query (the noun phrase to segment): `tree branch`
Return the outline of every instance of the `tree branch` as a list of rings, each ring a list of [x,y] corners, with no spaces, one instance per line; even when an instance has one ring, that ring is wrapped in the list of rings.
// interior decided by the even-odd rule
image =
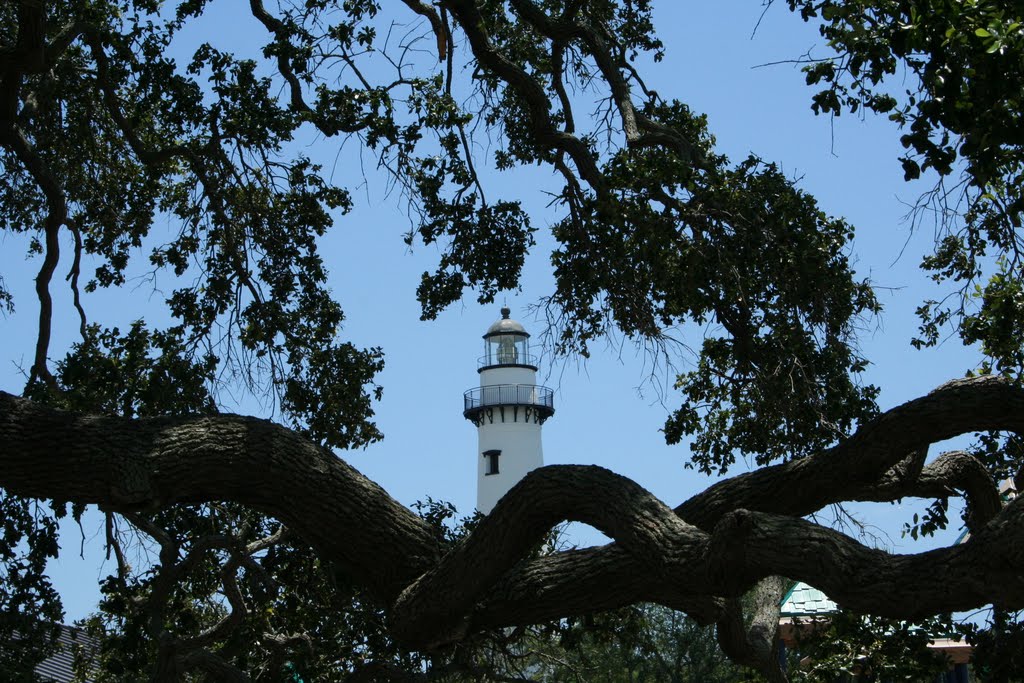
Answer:
[[[981,461],[970,454],[962,451],[951,451],[943,454],[913,477],[903,477],[899,471],[891,470],[874,484],[850,491],[846,500],[884,502],[896,500],[903,497],[942,498],[963,494],[968,504],[967,527],[972,530],[979,528],[995,517],[1002,507],[995,482]]]
[[[887,472],[911,453],[925,449],[930,444],[973,431],[1006,430],[1024,434],[1024,391],[1006,378],[991,375],[950,381],[924,396],[887,411],[858,429],[855,434],[829,449],[809,457],[765,468],[719,482],[674,509],[683,519],[704,529],[711,529],[725,514],[738,509],[756,510],[796,516],[808,515],[830,504],[847,500],[850,493],[877,485]]]
[[[96,78],[108,115],[120,131],[134,154],[148,168],[153,169],[175,158],[188,155],[191,151],[189,147],[184,145],[172,145],[159,149],[151,149],[144,144],[133,127],[125,117],[113,83],[110,76],[109,62],[100,35],[97,31],[86,29],[83,33],[83,39],[89,49],[96,66]]]
[[[637,111],[632,101],[629,83],[621,71],[626,67],[625,59],[616,59],[603,35],[588,23],[553,19],[530,0],[511,0],[511,4],[529,25],[554,43],[577,40],[584,44],[600,70],[611,91],[611,95],[619,114],[627,144],[636,147],[658,146],[672,149],[685,161],[692,162],[702,168],[705,164],[703,156],[692,142],[686,139],[672,128],[654,121]],[[557,45],[553,45],[552,53],[559,49]]]
[[[485,28],[485,23],[474,0],[446,0],[445,4],[467,36],[472,50],[479,63],[509,85],[526,106],[536,140],[547,149],[564,151],[572,159],[583,179],[600,193],[605,183],[593,155],[582,140],[555,127],[550,115],[550,100],[538,81],[500,52],[490,39]]]
[[[506,572],[532,551],[552,527],[566,520],[587,523],[615,539],[627,554],[640,562],[647,581],[656,583],[675,575],[681,558],[688,560],[703,553],[707,536],[681,520],[666,506],[633,481],[597,466],[551,466],[533,471],[511,489],[465,541],[450,552],[433,568],[402,593],[394,608],[395,634],[410,641],[422,643],[427,649],[461,638],[468,630],[469,616],[476,605]],[[590,557],[576,554],[575,559]]]
[[[278,70],[287,83],[291,108],[309,121],[322,133],[327,136],[332,136],[339,132],[354,133],[364,129],[369,125],[369,118],[365,117],[353,125],[344,125],[335,117],[328,121],[318,112],[307,104],[303,96],[301,84],[286,53],[286,49],[291,45],[290,40],[291,36],[287,25],[267,11],[261,0],[250,0],[250,12],[272,34],[277,45],[276,59]]]
[[[446,61],[449,55],[448,34],[448,30],[435,8],[417,0],[402,0],[411,10],[417,14],[426,18],[429,22],[436,39],[438,54],[438,61],[442,62]]]
[[[42,226],[44,237],[44,258],[37,276],[35,288],[40,305],[39,320],[34,358],[29,381],[39,379],[52,388],[57,385],[48,368],[48,353],[51,334],[53,304],[49,286],[58,263],[60,254],[59,231],[67,219],[67,204],[65,192],[48,166],[13,120],[7,121],[0,119],[0,144],[11,150],[29,173],[46,199],[47,213]]]
[[[477,628],[526,623],[649,600],[712,619],[722,616],[722,598],[736,598],[763,578],[776,575],[809,582],[851,610],[903,619],[971,608],[993,602],[1010,607],[1024,604],[1024,503],[1015,502],[961,545],[916,555],[891,555],[868,547],[844,535],[790,515],[805,507],[794,503],[763,503],[787,515],[728,509],[718,496],[731,488],[727,481],[698,508],[693,499],[683,508],[703,525],[698,529],[632,481],[598,467],[552,466],[533,471],[509,492],[464,542],[440,559],[431,533],[420,520],[347,464],[293,432],[265,421],[232,416],[132,420],[74,415],[0,393],[0,484],[14,493],[135,509],[219,500],[237,501],[278,518],[391,607],[391,631],[408,646],[424,649],[455,641]],[[746,474],[731,481],[768,482],[771,496],[756,496],[747,485],[732,488],[739,503],[795,499],[786,493],[797,487],[817,500],[832,501],[845,489],[833,477],[846,477],[846,491],[857,491],[873,476],[875,482],[927,442],[978,429],[1022,431],[1024,391],[1003,379],[988,377],[957,381],[885,413],[839,445],[816,456],[776,468],[768,479]],[[565,519],[589,523],[615,539],[614,545],[528,560],[549,529]],[[901,586],[899,599],[878,585]]]
[[[721,617],[716,624],[716,635],[723,652],[733,661],[760,671],[773,683],[784,683],[788,679],[780,666],[778,629],[781,600],[791,582],[786,578],[778,576],[769,576],[760,581],[750,593],[753,603],[749,627],[745,622],[743,608],[739,599],[730,599]]]
[[[342,566],[360,583],[386,602],[393,597],[436,561],[438,551],[431,530],[409,510],[389,497],[383,490],[326,449],[314,445],[299,434],[268,421],[231,415],[137,420],[77,415],[45,407],[0,391],[0,485],[20,495],[100,504],[115,510],[148,510],[173,504],[228,500],[246,504],[278,519]]]

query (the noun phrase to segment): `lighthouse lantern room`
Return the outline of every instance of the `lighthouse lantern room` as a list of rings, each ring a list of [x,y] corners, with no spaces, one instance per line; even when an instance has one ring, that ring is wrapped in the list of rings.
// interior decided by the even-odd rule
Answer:
[[[507,491],[530,471],[543,465],[541,426],[554,412],[552,390],[536,384],[537,364],[529,349],[529,335],[520,323],[509,318],[510,309],[502,308],[502,318],[489,327],[484,337],[484,354],[479,361],[480,386],[466,391],[464,397],[464,416],[478,427],[477,469],[478,473],[477,508],[486,515]]]

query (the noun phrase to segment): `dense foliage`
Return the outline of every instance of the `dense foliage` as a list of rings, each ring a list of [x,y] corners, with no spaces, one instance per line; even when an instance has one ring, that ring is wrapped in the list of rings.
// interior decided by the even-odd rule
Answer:
[[[1024,65],[1024,38],[1019,5],[995,0],[900,2],[821,2],[789,0],[788,5],[807,19],[820,20],[820,32],[836,54],[806,66],[808,84],[827,86],[814,96],[814,109],[821,113],[857,112],[861,107],[885,115],[902,130],[901,142],[907,153],[901,158],[907,180],[919,178],[923,171],[933,170],[939,179],[937,186],[923,197],[921,207],[936,208],[940,227],[935,253],[921,264],[938,280],[959,283],[961,294],[951,304],[931,301],[921,306],[922,334],[917,344],[935,344],[941,339],[943,326],[952,325],[968,343],[979,343],[991,365],[1002,372],[1020,373],[1022,360],[1011,336],[1020,339],[1020,229],[1024,207],[1021,191],[1024,154],[1020,138]]]

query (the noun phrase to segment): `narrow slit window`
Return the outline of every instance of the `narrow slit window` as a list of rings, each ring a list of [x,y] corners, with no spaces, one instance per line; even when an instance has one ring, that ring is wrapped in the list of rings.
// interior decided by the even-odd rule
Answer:
[[[500,450],[490,450],[482,452],[486,461],[485,464],[485,475],[494,475],[499,474],[499,460],[501,452]]]

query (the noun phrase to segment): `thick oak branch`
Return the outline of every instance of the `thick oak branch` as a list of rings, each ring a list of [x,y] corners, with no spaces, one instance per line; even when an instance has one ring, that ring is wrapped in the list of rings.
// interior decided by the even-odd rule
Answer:
[[[735,598],[768,575],[786,576],[816,585],[849,609],[906,619],[994,603],[1009,607],[1024,606],[1024,503],[1015,502],[960,546],[900,557],[867,547],[844,535],[795,517],[754,511],[690,508],[698,519],[718,518],[713,528],[694,527],[636,483],[599,467],[553,466],[534,471],[508,493],[464,542],[440,559],[426,525],[336,456],[284,428],[262,420],[232,416],[132,420],[74,415],[0,393],[0,485],[19,495],[60,498],[124,509],[153,508],[170,504],[228,500],[246,504],[281,519],[361,584],[392,605],[393,634],[409,646],[424,648],[455,641],[476,628],[531,622],[649,600],[691,612],[708,622],[723,615],[721,598]],[[823,456],[842,471],[852,458],[884,475],[907,453],[961,429],[1019,429],[1021,395],[1016,386],[987,378],[956,383],[887,413]],[[617,541],[611,546],[530,559],[547,530],[564,519],[590,523]],[[812,457],[802,469],[785,466],[775,471],[776,492],[814,489]],[[857,490],[858,478],[852,475],[848,490]]]
[[[854,435],[827,450],[810,457],[762,469],[715,484],[676,508],[677,514],[690,523],[708,530],[727,513],[738,509],[756,510],[803,517],[833,503],[849,500],[852,492],[877,485],[887,472],[912,453],[925,449],[931,444],[973,431],[1002,430],[1024,434],[1024,389],[1006,379],[998,376],[984,376],[948,382],[925,396],[907,402],[886,412],[859,428]]]
[[[193,503],[222,500],[247,504],[282,521],[382,599],[391,601],[405,586],[437,562],[437,550],[431,532],[420,519],[345,462],[296,433],[267,421],[233,415],[133,420],[79,415],[55,410],[0,392],[0,485],[18,495],[93,503],[117,509],[153,509],[176,503]]]

